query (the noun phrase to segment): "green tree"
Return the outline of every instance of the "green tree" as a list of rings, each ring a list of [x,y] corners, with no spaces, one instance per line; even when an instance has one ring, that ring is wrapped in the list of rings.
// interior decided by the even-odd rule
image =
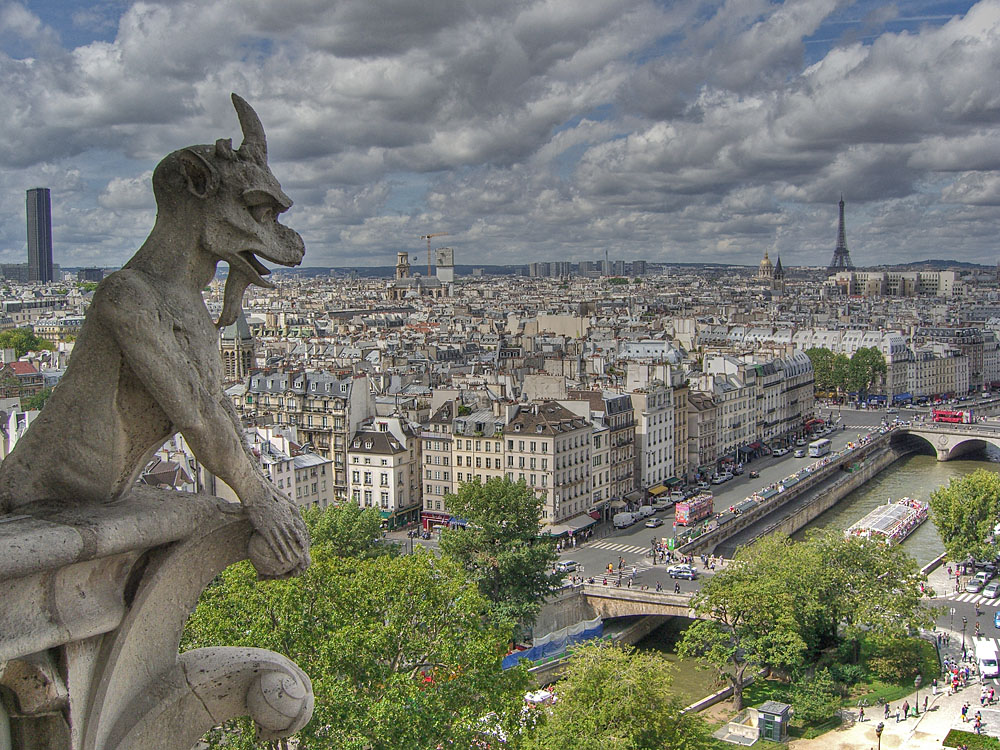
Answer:
[[[813,365],[815,389],[825,391],[833,391],[836,387],[833,381],[833,361],[834,355],[829,349],[820,347],[814,347],[804,351]]]
[[[681,706],[671,692],[672,666],[659,654],[611,646],[587,645],[577,650],[558,686],[559,700],[547,711],[540,714],[538,725],[525,743],[526,750],[665,750],[669,748],[700,750],[712,747],[703,721],[695,715],[681,713]]]
[[[838,353],[833,356],[831,367],[831,379],[833,386],[839,393],[850,390],[848,387],[850,364],[850,359],[844,353]]]
[[[796,681],[793,691],[795,714],[796,718],[806,722],[821,722],[835,715],[840,706],[841,696],[838,687],[829,670],[824,668],[811,677]]]
[[[26,410],[41,410],[52,393],[52,388],[44,388],[24,401],[23,408]]]
[[[794,668],[802,663],[807,645],[801,636],[796,598],[788,588],[783,577],[775,574],[774,556],[792,544],[786,540],[765,538],[739,552],[735,560],[706,581],[692,600],[692,607],[701,619],[686,630],[677,649],[682,655],[700,657],[717,671],[718,677],[732,685],[734,709],[741,710],[743,706],[743,685],[751,666]]]
[[[887,372],[887,368],[884,357],[878,349],[873,347],[860,347],[851,358],[847,373],[847,389],[852,392],[857,392],[859,401],[864,399],[869,391]]]
[[[504,479],[495,478],[483,483],[477,481],[462,483],[457,494],[447,496],[446,503],[451,513],[468,523],[465,527],[443,531],[439,548],[443,554],[458,561],[477,584],[481,593],[490,601],[496,617],[525,626],[532,624],[544,598],[561,583],[563,575],[551,572],[558,555],[551,540],[539,537],[543,501],[522,481],[514,483]]]
[[[0,348],[13,348],[17,357],[24,356],[28,351],[50,350],[54,349],[54,345],[50,342],[36,336],[30,328],[16,328],[14,329],[0,332]]]
[[[336,508],[328,509],[309,508],[303,512],[303,517],[310,530],[313,549],[325,547],[328,552],[336,556],[366,558],[395,553],[396,546],[382,541],[381,515],[377,508],[370,507],[363,509],[355,503],[346,503]]]
[[[852,660],[856,664],[860,657],[860,641],[869,636],[885,640],[900,639],[916,628],[932,626],[934,611],[922,605],[926,596],[934,593],[924,585],[926,580],[915,560],[901,547],[874,543],[857,538],[847,538],[834,530],[811,535],[805,544],[817,551],[822,572],[822,587],[818,590],[827,618],[828,626],[851,646]]]
[[[489,605],[455,562],[423,551],[403,556],[384,555],[363,559],[333,555],[331,543],[316,546],[311,567],[298,579],[258,582],[251,566],[245,562],[227,568],[204,593],[186,628],[182,649],[214,645],[257,646],[289,655],[311,676],[316,700],[314,718],[299,734],[303,747],[384,750],[400,748],[470,747],[484,732],[483,716],[504,733],[515,733],[528,675],[523,666],[504,671],[500,665],[511,635],[511,627],[490,617]],[[210,746],[232,750],[255,747],[252,728],[245,720],[230,722],[209,735]]]
[[[992,471],[979,469],[961,478],[952,478],[948,485],[932,492],[930,498],[931,518],[938,530],[949,558],[953,560],[963,560],[969,557],[991,557],[996,553],[992,542],[995,537],[994,528],[1000,519],[1000,475]]]

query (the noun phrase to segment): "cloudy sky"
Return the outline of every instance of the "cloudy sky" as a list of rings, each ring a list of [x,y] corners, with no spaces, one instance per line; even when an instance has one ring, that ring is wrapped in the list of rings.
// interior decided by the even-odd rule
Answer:
[[[240,135],[228,92],[239,92],[256,108],[267,130],[272,169],[296,204],[285,218],[307,241],[306,266],[391,265],[400,249],[426,263],[422,233],[449,232],[432,245],[454,247],[457,263],[496,263],[611,258],[756,264],[765,250],[787,265],[826,265],[833,255],[839,195],[846,199],[848,247],[856,266],[940,257],[996,264],[1000,229],[1000,2],[793,0],[420,0],[221,0],[125,2],[121,0],[0,0],[0,262],[25,262],[25,189],[43,185],[52,188],[55,261],[65,266],[121,265],[152,226],[155,210],[148,178],[157,160],[176,148]]]

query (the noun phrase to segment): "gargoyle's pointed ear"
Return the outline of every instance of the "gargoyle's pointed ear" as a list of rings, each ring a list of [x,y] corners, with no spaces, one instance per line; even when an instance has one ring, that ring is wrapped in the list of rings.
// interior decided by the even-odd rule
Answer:
[[[191,149],[185,149],[179,153],[179,160],[187,185],[188,191],[200,198],[207,198],[215,193],[219,185],[219,178],[218,171],[202,155]]]

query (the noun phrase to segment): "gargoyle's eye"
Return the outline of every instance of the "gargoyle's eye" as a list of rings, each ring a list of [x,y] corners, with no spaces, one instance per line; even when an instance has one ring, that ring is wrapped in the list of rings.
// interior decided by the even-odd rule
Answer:
[[[259,223],[263,223],[275,220],[276,213],[273,206],[266,203],[262,203],[260,204],[252,205],[248,207],[251,214],[255,221]]]

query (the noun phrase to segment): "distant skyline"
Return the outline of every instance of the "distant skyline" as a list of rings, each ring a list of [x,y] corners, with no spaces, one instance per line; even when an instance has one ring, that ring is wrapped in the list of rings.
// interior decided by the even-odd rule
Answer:
[[[155,216],[149,175],[158,160],[176,148],[240,135],[228,93],[236,90],[257,109],[268,133],[271,167],[296,204],[283,221],[304,235],[307,266],[390,266],[406,250],[415,268],[426,267],[425,233],[446,232],[431,247],[454,247],[456,265],[483,265],[612,259],[754,265],[767,252],[787,266],[827,266],[837,242],[838,199],[845,196],[847,249],[857,267],[941,258],[996,265],[1000,230],[1000,2],[768,0],[525,0],[516,4],[483,0],[401,0],[156,2],[44,0],[0,4],[0,263],[25,260],[25,190],[42,184],[51,188],[54,261],[62,266],[121,266],[146,237]]]

